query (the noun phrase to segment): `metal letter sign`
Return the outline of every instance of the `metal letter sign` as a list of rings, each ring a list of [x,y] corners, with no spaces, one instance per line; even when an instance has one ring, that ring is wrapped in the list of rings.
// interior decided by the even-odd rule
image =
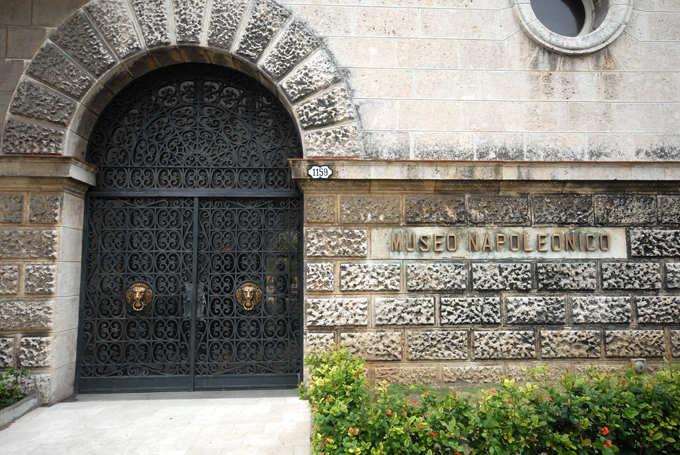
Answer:
[[[310,167],[308,171],[308,175],[313,179],[329,179],[333,174],[333,170],[329,166],[325,165],[321,166],[315,165]]]
[[[301,227],[301,198],[292,181],[287,159],[302,157],[299,135],[284,107],[266,88],[247,76],[230,69],[200,64],[181,64],[146,74],[122,90],[103,111],[88,144],[87,160],[100,168],[97,185],[88,192],[81,297],[77,387],[80,392],[181,390],[269,387],[295,387],[302,379]]]

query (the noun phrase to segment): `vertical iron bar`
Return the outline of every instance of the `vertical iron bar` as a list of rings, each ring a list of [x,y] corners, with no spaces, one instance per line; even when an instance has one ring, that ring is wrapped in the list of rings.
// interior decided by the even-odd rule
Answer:
[[[192,273],[192,281],[191,312],[191,319],[190,354],[189,360],[190,362],[190,382],[189,391],[195,390],[195,385],[196,379],[195,374],[196,352],[197,322],[197,317],[198,295],[197,289],[198,285],[198,254],[199,232],[199,198],[194,196],[193,225],[193,234]]]

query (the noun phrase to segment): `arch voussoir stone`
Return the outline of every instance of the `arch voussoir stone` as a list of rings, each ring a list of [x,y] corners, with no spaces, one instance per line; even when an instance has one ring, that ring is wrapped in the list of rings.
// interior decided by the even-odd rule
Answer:
[[[363,151],[361,129],[350,91],[327,49],[311,30],[290,11],[272,0],[214,0],[210,3],[202,0],[92,0],[60,25],[44,44],[28,66],[9,107],[1,150],[3,154],[62,154],[78,156],[82,151],[97,114],[120,89],[135,78],[159,67],[188,61],[207,62],[229,66],[255,77],[276,93],[289,108],[299,126],[306,156],[360,157]]]

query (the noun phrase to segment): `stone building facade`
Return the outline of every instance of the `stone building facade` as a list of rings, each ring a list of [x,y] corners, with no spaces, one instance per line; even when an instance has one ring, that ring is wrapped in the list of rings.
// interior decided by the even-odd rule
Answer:
[[[671,0],[600,0],[592,32],[571,39],[544,28],[533,14],[529,0],[313,0],[305,1],[237,0],[0,0],[0,367],[28,367],[45,402],[53,403],[73,394],[83,329],[83,246],[88,235],[85,196],[97,183],[97,168],[86,161],[90,135],[112,98],[147,74],[177,64],[208,64],[235,69],[264,85],[284,105],[300,137],[302,157],[289,160],[289,169],[304,199],[302,315],[305,350],[343,343],[368,358],[372,380],[460,383],[490,381],[502,374],[521,378],[521,366],[547,364],[552,368],[616,368],[634,358],[645,357],[653,366],[664,357],[680,358],[680,252],[679,135],[680,101],[680,5]]]

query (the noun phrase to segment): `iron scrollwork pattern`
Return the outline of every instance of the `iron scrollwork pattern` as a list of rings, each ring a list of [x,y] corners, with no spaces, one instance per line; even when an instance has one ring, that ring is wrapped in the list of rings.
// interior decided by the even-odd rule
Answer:
[[[183,318],[181,294],[183,283],[192,279],[193,211],[193,198],[90,198],[85,263],[87,276],[83,320],[84,351],[81,360],[81,377],[107,377],[165,375],[188,375],[190,367],[190,323]],[[126,302],[126,291],[131,284],[139,282],[150,283],[154,291],[154,303],[138,312]]]
[[[97,187],[113,189],[175,189],[179,188],[212,189],[294,189],[286,159],[302,156],[300,140],[290,116],[273,94],[256,81],[237,71],[211,65],[193,64],[172,66],[145,75],[119,93],[97,122],[90,139],[87,160],[100,168]]]
[[[86,159],[99,167],[98,182],[86,197],[85,245],[79,356],[80,391],[140,390],[239,387],[297,385],[301,371],[302,307],[298,288],[301,277],[301,198],[295,189],[286,160],[302,156],[300,140],[292,120],[280,102],[260,83],[234,70],[208,65],[184,63],[148,73],[122,90],[105,109],[91,134]],[[262,288],[262,301],[249,312],[236,302],[235,290],[246,281]],[[126,302],[126,290],[135,283],[146,283],[153,292],[153,302],[138,311]]]
[[[301,203],[298,198],[278,198],[274,199],[254,198],[224,199],[201,199],[199,217],[199,233],[198,280],[205,288],[208,309],[206,317],[196,325],[198,333],[196,375],[262,374],[273,373],[283,374],[299,373],[301,369],[301,302],[299,288],[301,269],[300,241]],[[237,302],[236,291],[240,285],[249,282],[256,283],[263,291],[262,303],[248,311]],[[216,225],[222,226],[220,230],[212,229]]]

